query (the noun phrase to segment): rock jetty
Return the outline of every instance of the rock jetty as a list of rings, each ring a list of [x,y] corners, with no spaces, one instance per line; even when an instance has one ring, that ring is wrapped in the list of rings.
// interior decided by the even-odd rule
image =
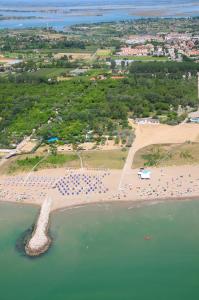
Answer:
[[[26,254],[30,256],[38,256],[42,254],[47,251],[51,243],[51,239],[48,234],[49,222],[50,212],[51,210],[52,200],[51,198],[47,198],[43,203],[40,212],[39,216],[34,228],[32,235],[30,239],[27,243],[25,247]]]

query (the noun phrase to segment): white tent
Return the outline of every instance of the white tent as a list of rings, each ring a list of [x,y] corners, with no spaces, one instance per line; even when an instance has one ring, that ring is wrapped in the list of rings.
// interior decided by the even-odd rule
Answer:
[[[151,171],[147,170],[141,170],[138,172],[138,176],[139,175],[141,179],[150,179],[151,177]]]

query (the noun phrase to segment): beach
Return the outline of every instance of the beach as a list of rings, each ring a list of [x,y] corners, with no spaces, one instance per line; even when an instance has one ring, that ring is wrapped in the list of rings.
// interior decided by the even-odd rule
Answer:
[[[199,198],[199,177],[198,170],[199,166],[194,164],[188,165],[164,167],[151,167],[151,180],[141,180],[138,174],[139,169],[132,169],[132,165],[135,153],[141,148],[151,144],[170,143],[182,143],[188,141],[198,141],[199,131],[198,125],[194,124],[182,124],[174,127],[166,125],[142,125],[136,126],[132,124],[135,127],[136,135],[135,141],[130,149],[124,166],[122,170],[94,169],[80,168],[82,169],[71,169],[61,168],[42,170],[35,172],[18,174],[14,176],[0,176],[0,201],[34,204],[41,206],[46,197],[52,197],[52,206],[51,211],[68,207],[93,203],[97,203],[125,201],[154,201]]]
[[[105,187],[109,190],[105,193],[96,193],[73,195],[62,195],[58,190],[44,187],[37,185],[17,186],[13,184],[8,185],[5,177],[1,182],[1,189],[0,200],[3,202],[12,202],[20,204],[30,204],[41,205],[46,197],[50,194],[53,199],[52,211],[68,207],[96,203],[128,201],[136,202],[143,201],[159,201],[168,199],[172,200],[181,199],[199,198],[199,181],[198,166],[183,166],[160,168],[151,168],[152,174],[150,181],[146,180],[141,180],[137,174],[139,169],[135,169],[128,173],[128,175],[122,188],[118,190],[119,179],[122,171],[112,170],[109,176],[105,181]],[[83,172],[89,176],[98,176],[100,171],[92,171],[86,170],[78,171],[76,170],[72,173],[78,175]],[[65,169],[59,169],[58,173],[65,175]],[[46,176],[44,171],[39,171],[37,175]],[[55,175],[55,170],[48,170],[48,173]],[[34,180],[31,177],[30,180]]]

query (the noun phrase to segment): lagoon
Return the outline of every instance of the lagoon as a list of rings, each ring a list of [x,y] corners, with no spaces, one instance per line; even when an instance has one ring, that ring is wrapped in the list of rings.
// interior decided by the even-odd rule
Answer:
[[[17,29],[35,27],[52,27],[57,30],[67,29],[69,26],[77,24],[87,24],[103,22],[122,21],[133,20],[142,17],[180,17],[199,16],[199,3],[197,2],[181,0],[162,0],[158,1],[154,0],[147,1],[129,0],[121,1],[117,0],[87,1],[80,1],[76,0],[70,1],[66,1],[62,0],[58,1],[34,1],[27,4],[27,1],[21,0],[22,1],[13,0],[8,3],[3,1],[0,7],[0,16],[9,18],[0,21],[0,29]],[[15,17],[14,19],[10,19],[10,17]],[[20,19],[16,19],[17,16]]]

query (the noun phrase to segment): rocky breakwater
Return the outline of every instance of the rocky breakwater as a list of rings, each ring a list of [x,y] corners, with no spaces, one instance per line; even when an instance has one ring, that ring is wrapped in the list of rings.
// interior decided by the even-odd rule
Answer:
[[[51,210],[52,200],[51,198],[47,198],[43,203],[40,212],[39,216],[34,228],[32,235],[30,239],[27,243],[25,247],[25,250],[28,256],[38,256],[42,254],[47,251],[51,243],[51,239],[48,234],[49,222],[50,212]]]

